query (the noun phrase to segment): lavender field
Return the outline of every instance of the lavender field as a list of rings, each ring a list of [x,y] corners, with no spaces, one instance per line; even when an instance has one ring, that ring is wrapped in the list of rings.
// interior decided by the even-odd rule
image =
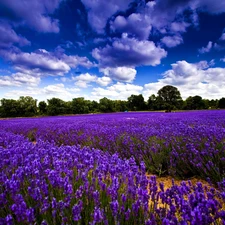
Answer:
[[[172,113],[122,113],[73,116],[0,120],[0,224],[122,224],[144,224],[148,225],[161,224],[201,225],[208,224],[225,224],[225,110],[215,111],[180,112]],[[160,176],[170,176],[185,180],[178,185],[171,180],[172,186],[166,189],[163,183],[158,184],[155,176],[149,176],[153,174]],[[207,181],[210,185],[204,185],[200,181],[195,184],[187,180],[193,177]]]

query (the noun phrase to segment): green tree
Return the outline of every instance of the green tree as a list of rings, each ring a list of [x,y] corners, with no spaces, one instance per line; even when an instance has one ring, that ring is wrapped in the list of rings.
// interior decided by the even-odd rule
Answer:
[[[206,107],[205,102],[202,98],[202,97],[197,95],[195,96],[189,96],[186,100],[186,109],[191,110],[196,110],[205,109]]]
[[[2,100],[1,98],[1,117],[17,117],[21,115],[19,115],[20,113],[20,109],[19,105],[17,101],[12,99],[7,99],[3,98]]]
[[[62,115],[67,113],[67,108],[66,103],[62,100],[58,98],[47,99],[48,104],[47,109],[47,114],[50,115],[54,116],[57,115]]]
[[[113,102],[115,111],[118,112],[123,112],[128,110],[127,103],[127,101],[121,100],[114,100]]]
[[[90,101],[89,106],[89,108],[90,112],[94,113],[99,112],[99,103],[97,101],[93,100],[94,101]]]
[[[29,116],[33,116],[37,114],[37,100],[32,98],[33,97],[27,96],[22,96],[16,101],[18,102],[19,110],[19,116],[25,116],[25,117]]]
[[[182,106],[183,101],[181,97],[181,95],[179,91],[176,87],[170,85],[166,85],[158,91],[158,98],[159,96],[158,102],[160,102],[162,110],[163,109],[169,110],[174,109],[180,109]]]
[[[99,100],[99,110],[102,112],[113,112],[115,111],[113,105],[113,101],[105,97]]]
[[[156,107],[156,102],[157,98],[153,93],[148,99],[147,104],[147,108],[150,110],[154,110],[158,107]]]
[[[44,101],[40,101],[38,105],[39,111],[40,114],[45,115],[47,112],[47,103]]]
[[[89,111],[89,106],[90,102],[89,101],[84,99],[83,97],[78,97],[80,98],[74,98],[72,101],[72,113],[75,114],[81,114],[88,113]]]
[[[224,97],[220,99],[219,99],[218,103],[218,107],[222,109],[224,109],[225,107],[225,98]]]
[[[132,95],[129,97],[128,98],[128,106],[130,110],[138,111],[142,110],[146,110],[146,104],[144,100],[144,98],[142,94],[138,94],[140,95]]]

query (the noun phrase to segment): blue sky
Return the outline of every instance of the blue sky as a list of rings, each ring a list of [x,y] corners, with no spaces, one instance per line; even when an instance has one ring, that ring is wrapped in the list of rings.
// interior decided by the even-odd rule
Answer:
[[[126,99],[132,94],[143,94],[146,100],[152,94],[156,94],[159,89],[166,85],[176,86],[184,99],[190,96],[198,95],[210,99],[218,99],[225,96],[225,1],[215,0],[80,0],[0,0],[0,98],[11,98],[16,99],[20,96],[31,96],[39,100],[45,100],[55,96],[67,100],[78,97],[94,100],[98,100],[103,97],[107,97],[111,99]]]

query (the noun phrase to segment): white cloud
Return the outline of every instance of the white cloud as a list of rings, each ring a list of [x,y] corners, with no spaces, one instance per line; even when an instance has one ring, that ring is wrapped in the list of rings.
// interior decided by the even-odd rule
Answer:
[[[181,36],[166,36],[162,38],[161,41],[161,42],[169,48],[176,47],[176,46],[181,44],[182,42],[183,44],[183,40]]]
[[[72,99],[73,98],[78,97],[81,95],[79,93],[80,89],[74,88],[68,88],[63,85],[65,84],[60,83],[58,84],[48,85],[42,88],[36,87],[29,87],[25,89],[20,90],[22,89],[14,90],[10,91],[4,94],[4,97],[9,98],[18,99],[19,96],[30,96],[34,98],[38,98],[39,101],[44,100],[55,97],[68,101]]]
[[[112,80],[108,77],[102,76],[104,77],[97,77],[96,75],[92,75],[88,73],[87,73],[74,77],[72,77],[72,80],[76,81],[75,84],[77,86],[81,88],[87,88],[90,83],[94,82],[100,85],[101,86],[106,86],[112,82]]]
[[[16,33],[11,27],[11,26],[7,24],[2,21],[0,21],[0,47],[10,47],[14,44],[18,44],[19,46],[23,46],[30,45],[30,42],[25,38],[17,34]]]
[[[60,83],[61,84],[49,85],[45,87],[44,88],[43,90],[45,94],[49,95],[56,94],[56,95],[61,94],[68,94],[68,92],[65,88],[64,84]]]
[[[36,88],[31,88],[33,89],[17,90],[13,90],[8,92],[4,94],[4,98],[17,99],[20,97],[18,96],[29,96],[35,98],[39,98],[41,93],[40,89]]]
[[[63,75],[71,70],[71,68],[75,68],[79,65],[89,68],[95,66],[85,57],[80,57],[76,55],[67,55],[63,52],[58,50],[57,48],[55,52],[49,52],[44,49],[39,49],[34,52],[29,53],[25,52],[18,51],[16,48],[16,51],[12,51],[0,50],[0,53],[4,58],[12,63],[15,69],[21,72],[28,71],[33,71],[33,73],[37,73],[43,75]]]
[[[79,81],[80,80],[88,82],[92,82],[96,80],[97,77],[94,75],[88,74],[90,73],[86,73],[84,74],[78,75],[80,76],[73,77],[73,80],[78,80]]]
[[[225,57],[223,58],[222,58],[219,60],[225,62]]]
[[[101,86],[108,86],[112,81],[110,77],[104,76],[102,77],[98,77],[96,81],[96,83],[100,85]]]
[[[8,76],[0,76],[0,86],[22,86],[23,84],[34,87],[35,86],[36,86],[40,83],[40,79],[41,80],[39,76],[34,76],[30,74],[26,74],[19,72],[18,72]]]
[[[130,95],[135,94],[140,94],[143,89],[143,87],[138,85],[130,84],[126,84],[119,82],[117,82],[117,83],[106,88],[102,88],[98,87],[99,88],[93,88],[93,90],[91,93],[91,98],[99,100],[100,99],[104,97],[106,97],[112,99],[117,99],[126,100]]]
[[[131,0],[106,0],[108,1],[102,0],[95,1],[91,0],[81,0],[82,2],[85,6],[87,10],[88,14],[88,20],[90,24],[95,31],[99,33],[103,33],[108,19],[115,13],[119,11],[122,11],[128,8],[128,5],[133,1]]]
[[[93,57],[99,61],[101,67],[133,67],[143,65],[148,65],[155,66],[161,63],[161,59],[167,56],[167,52],[163,49],[161,47],[157,47],[154,42],[145,40],[141,41],[134,38],[130,38],[125,32],[121,38],[115,38],[112,45],[107,45],[103,48],[95,48],[92,52]]]
[[[191,26],[190,25],[189,23],[183,21],[181,22],[175,22],[171,23],[170,30],[171,31],[176,33],[179,32],[186,32],[187,27]]]
[[[96,81],[97,77],[97,76],[89,74],[90,73],[87,73],[74,77],[71,78],[76,81],[74,84],[79,87],[81,88],[85,88],[87,87],[89,83],[94,82]]]
[[[82,88],[87,88],[88,87],[88,83],[90,82],[79,80],[74,83],[75,85],[76,86]]]
[[[220,38],[220,40],[224,41],[225,39],[225,33],[223,33]]]
[[[1,7],[5,8],[10,14],[11,15],[10,19],[12,23],[13,21],[15,26],[20,25],[26,25],[30,27],[30,28],[40,32],[51,32],[58,33],[59,31],[59,27],[58,20],[51,17],[55,10],[59,7],[61,0],[48,1],[44,0],[44,1],[31,0],[27,1],[21,0],[1,0],[0,4],[0,8]]]
[[[137,72],[134,68],[126,67],[119,67],[113,68],[108,67],[100,69],[100,73],[101,72],[106,76],[108,76],[115,80],[125,82],[132,82],[135,78]]]
[[[198,50],[200,54],[201,53],[202,54],[210,52],[213,46],[213,43],[210,41],[209,41],[206,47],[203,47]]]
[[[224,76],[225,72],[225,68],[210,68],[209,65],[207,66],[205,62],[193,63],[189,63],[185,61],[179,61],[171,65],[172,69],[167,71],[163,74],[163,78],[158,80],[158,82],[151,83],[145,84],[145,88],[143,92],[146,98],[152,94],[156,94],[159,89],[166,85],[171,85],[175,86],[180,90],[181,94],[184,99],[190,96],[199,95],[204,98],[213,99],[220,98],[224,96],[225,83]]]
[[[125,32],[129,34],[134,35],[138,38],[141,39],[147,39],[150,33],[152,27],[151,23],[151,19],[148,14],[134,13],[133,13],[126,18],[120,15],[116,17],[114,21],[112,22],[110,27],[112,31],[115,31],[123,33]]]

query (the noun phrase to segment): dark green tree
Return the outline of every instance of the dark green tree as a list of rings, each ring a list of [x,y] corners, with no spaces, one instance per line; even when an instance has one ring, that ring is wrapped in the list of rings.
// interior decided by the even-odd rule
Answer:
[[[205,104],[205,102],[202,98],[202,97],[197,95],[195,96],[189,96],[186,100],[186,109],[191,110],[198,110],[207,108]]]
[[[105,97],[99,100],[99,108],[100,112],[114,112],[115,110],[114,111],[113,101]]]
[[[176,87],[170,85],[166,85],[157,92],[159,98],[158,101],[161,105],[161,109],[169,110],[176,109],[180,109],[182,106],[183,101],[181,97],[181,95],[179,91]]]
[[[19,109],[19,114],[18,116],[26,117],[29,116],[33,116],[37,114],[37,100],[32,98],[33,97],[27,96],[22,96],[17,100]]]
[[[99,103],[96,101],[94,100],[90,102],[89,107],[90,112],[94,113],[99,112]]]
[[[83,97],[78,97],[80,98],[74,98],[72,101],[72,113],[75,114],[81,114],[88,113],[89,111],[89,106],[90,102],[89,101],[84,99]]]
[[[129,110],[135,111],[146,110],[147,106],[146,108],[146,102],[145,104],[144,98],[142,94],[138,94],[140,95],[132,95],[129,97],[128,98],[128,104]]]
[[[222,109],[224,109],[225,107],[225,98],[224,97],[220,99],[219,99],[218,103],[218,107]]]
[[[39,111],[39,112],[41,115],[45,115],[47,112],[47,103],[44,101],[40,101],[38,105]]]
[[[20,113],[20,109],[19,105],[17,101],[13,99],[7,99],[3,98],[2,100],[1,98],[1,117],[18,117]]]
[[[147,108],[150,110],[156,110],[157,109],[156,104],[157,97],[153,94],[148,98],[147,104]]]
[[[127,101],[121,100],[114,100],[113,102],[114,106],[114,110],[117,112],[123,112],[128,110],[127,103]]]
[[[67,108],[66,103],[62,100],[58,98],[47,99],[48,104],[47,109],[47,114],[53,116],[58,115],[62,115],[67,113]]]

